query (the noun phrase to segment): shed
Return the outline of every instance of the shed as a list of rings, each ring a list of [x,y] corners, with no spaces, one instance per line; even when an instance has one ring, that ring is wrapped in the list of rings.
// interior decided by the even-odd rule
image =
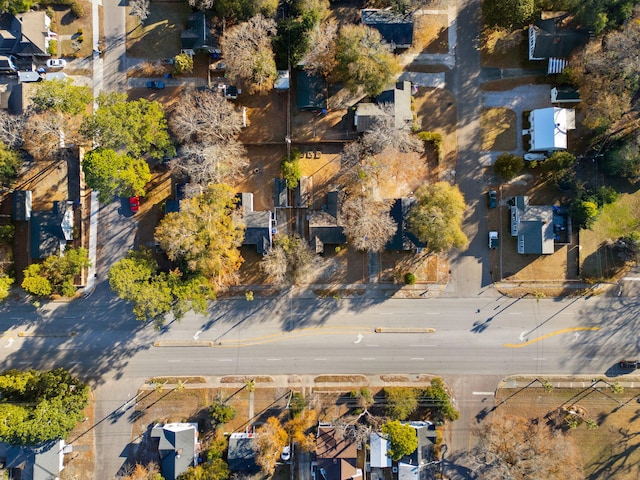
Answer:
[[[578,90],[572,87],[553,87],[550,92],[550,99],[552,104],[556,103],[561,104],[571,103],[573,104],[582,102],[581,101],[580,95]]]
[[[277,78],[274,84],[274,89],[278,91],[284,91],[289,90],[290,86],[290,75],[288,70],[279,70]]]
[[[370,436],[370,463],[371,467],[380,468],[386,468],[392,466],[391,458],[387,455],[388,447],[388,440],[375,431]]]
[[[274,178],[274,202],[275,208],[284,208],[289,206],[288,201],[288,190],[286,182],[283,178]]]
[[[321,75],[313,74],[300,70],[296,72],[296,90],[297,108],[300,110],[316,111],[327,110],[328,89],[326,80]]]
[[[569,130],[575,129],[575,110],[555,107],[532,110],[529,115],[530,127],[528,132],[531,136],[529,152],[547,152],[567,149],[567,134]]]

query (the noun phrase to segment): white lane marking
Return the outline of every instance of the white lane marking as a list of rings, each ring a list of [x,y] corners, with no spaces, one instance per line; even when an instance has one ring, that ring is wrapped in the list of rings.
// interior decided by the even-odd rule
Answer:
[[[363,357],[362,360],[368,361],[372,361],[376,359],[373,357]]]
[[[424,357],[414,357],[410,359],[413,361],[423,361],[424,359]]]
[[[198,340],[199,337],[202,332],[203,331],[199,330],[193,335],[193,339],[195,340]]]
[[[268,358],[267,361],[281,361],[281,359],[277,358]]]
[[[408,346],[412,347],[436,347],[439,345],[433,344],[413,344]]]
[[[395,315],[395,313],[391,312],[381,312],[380,315]]]
[[[328,359],[324,358],[315,358],[314,361],[325,361]]]
[[[473,393],[472,391],[472,395],[487,396],[493,396],[494,394],[494,392],[478,392],[474,391]]]
[[[546,359],[543,357],[534,357],[533,360],[536,361],[543,361]]]
[[[379,345],[375,344],[366,344],[367,347],[379,347]]]
[[[10,338],[9,337],[8,342],[5,346],[5,348],[7,348],[11,347],[14,342],[15,344],[15,340],[14,338]]]
[[[179,359],[171,359],[167,361],[170,363],[179,363],[182,361]]]
[[[439,312],[425,312],[425,315],[438,315],[441,313]]]
[[[363,339],[364,338],[363,335],[359,334],[357,336],[357,340],[353,342],[355,344],[359,344]]]
[[[510,315],[522,315],[522,312],[509,312]]]
[[[234,360],[230,359],[218,359],[219,362],[231,362]]]

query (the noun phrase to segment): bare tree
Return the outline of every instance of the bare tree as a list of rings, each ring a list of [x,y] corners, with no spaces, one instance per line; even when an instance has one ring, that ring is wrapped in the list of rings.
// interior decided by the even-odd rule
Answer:
[[[411,152],[420,153],[424,152],[424,143],[414,135],[406,128],[402,127],[400,128],[395,125],[395,116],[390,105],[380,105],[381,110],[383,114],[377,117],[370,129],[362,136],[362,143],[366,151],[372,154],[379,154],[385,150],[390,149],[403,153],[407,153]]]
[[[338,31],[338,23],[333,19],[329,19],[321,24],[311,33],[310,48],[303,60],[305,70],[312,73],[316,73],[328,78],[336,65],[335,55],[336,47],[336,42]]]
[[[188,0],[189,5],[200,10],[208,10],[213,8],[215,4],[215,0]]]
[[[47,160],[52,160],[57,154],[60,148],[63,120],[60,115],[52,112],[47,112],[42,114],[36,114],[29,117],[24,127],[23,135],[24,143],[24,149],[38,161]]]
[[[551,429],[543,419],[527,420],[520,417],[499,414],[495,414],[491,421],[481,425],[475,432],[479,439],[479,443],[469,456],[474,470],[479,478],[488,478],[516,480],[544,480],[552,478],[560,478],[570,480],[584,478],[580,456],[571,438],[560,431]]]
[[[129,0],[130,11],[130,15],[138,17],[141,22],[142,22],[147,18],[149,14],[149,10],[150,2],[149,0]]]
[[[170,163],[171,169],[177,172],[186,174],[189,178],[190,182],[205,186],[211,183],[232,183],[248,164],[246,160],[246,151],[243,145],[231,138],[225,145],[217,143],[210,145],[197,143],[184,145],[181,150],[181,156]]]
[[[227,73],[232,80],[242,84],[249,92],[260,92],[270,90],[277,75],[276,65],[270,38],[276,34],[276,22],[259,14],[246,21],[226,31],[221,42],[223,51],[234,52],[226,58],[227,68]]]
[[[181,142],[200,142],[204,144],[224,143],[235,137],[242,128],[242,117],[233,104],[228,101],[220,95],[210,92],[194,92],[186,93],[177,105],[171,116],[169,124],[174,134]]]
[[[261,263],[261,268],[268,277],[272,283],[281,286],[288,284],[295,285],[311,272],[317,268],[320,260],[313,252],[305,240],[295,234],[291,236],[277,236],[272,247],[266,254]]]
[[[23,143],[23,132],[25,125],[26,117],[22,115],[11,115],[3,110],[0,113],[0,139],[7,147],[12,149],[21,147]]]
[[[376,200],[367,195],[355,194],[348,197],[343,204],[341,210],[345,231],[350,243],[358,250],[375,252],[381,251],[396,231],[397,227],[396,223],[389,215],[390,206],[388,201]]]

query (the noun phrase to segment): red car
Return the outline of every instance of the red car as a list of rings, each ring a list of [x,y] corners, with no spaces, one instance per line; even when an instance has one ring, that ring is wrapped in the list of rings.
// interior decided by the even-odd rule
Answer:
[[[129,203],[131,212],[135,213],[139,211],[140,203],[139,196],[129,197]]]

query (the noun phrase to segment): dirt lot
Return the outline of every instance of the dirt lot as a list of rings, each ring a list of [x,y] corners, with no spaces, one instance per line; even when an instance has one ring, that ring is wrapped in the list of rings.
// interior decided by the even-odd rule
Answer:
[[[548,420],[559,407],[568,407],[584,409],[585,417],[597,422],[599,428],[590,430],[583,424],[574,429],[567,429],[565,433],[573,438],[581,453],[588,480],[630,480],[640,478],[640,442],[636,436],[640,426],[640,418],[638,414],[638,404],[640,400],[640,390],[629,388],[618,394],[613,393],[610,384],[600,380],[593,389],[588,379],[582,388],[555,388],[547,392],[536,383],[537,388],[526,388],[531,379],[523,379],[518,384],[520,388],[502,388],[497,391],[496,403],[499,411],[530,419],[537,418]],[[638,380],[636,377],[624,379],[625,381]],[[546,379],[552,383],[554,379]]]
[[[64,456],[64,463],[65,467],[61,476],[62,479],[72,479],[81,478],[85,480],[92,480],[94,477],[95,466],[94,449],[95,446],[94,441],[95,431],[93,427],[96,423],[94,415],[94,406],[92,398],[89,404],[84,410],[85,420],[78,424],[70,433],[66,440],[67,444],[73,447],[72,452]]]
[[[509,211],[505,201],[516,195],[529,195],[531,205],[567,205],[571,198],[559,191],[555,186],[540,182],[535,175],[527,173],[500,187],[494,187],[498,193],[498,208],[489,210],[488,221],[488,230],[495,230],[499,231],[500,247],[496,250],[491,251],[491,263],[494,281],[504,280],[516,282],[554,281],[573,280],[579,280],[577,235],[573,235],[571,245],[557,245],[554,253],[550,255],[522,255],[517,252],[516,238],[510,235]]]
[[[489,108],[483,110],[481,114],[480,123],[482,138],[482,145],[481,149],[484,151],[495,151],[502,152],[515,150],[517,148],[516,113],[512,110],[505,108]]]
[[[141,26],[138,17],[127,15],[127,34],[126,47],[128,56],[136,58],[143,58],[151,60],[156,60],[166,57],[172,57],[180,52],[180,35],[192,10],[186,2],[166,2],[155,2],[150,10],[149,16]]]
[[[414,30],[414,42],[411,50],[419,53],[428,54],[447,54],[449,49],[448,40],[448,32],[449,24],[447,15],[435,14],[424,14],[415,17]]]

